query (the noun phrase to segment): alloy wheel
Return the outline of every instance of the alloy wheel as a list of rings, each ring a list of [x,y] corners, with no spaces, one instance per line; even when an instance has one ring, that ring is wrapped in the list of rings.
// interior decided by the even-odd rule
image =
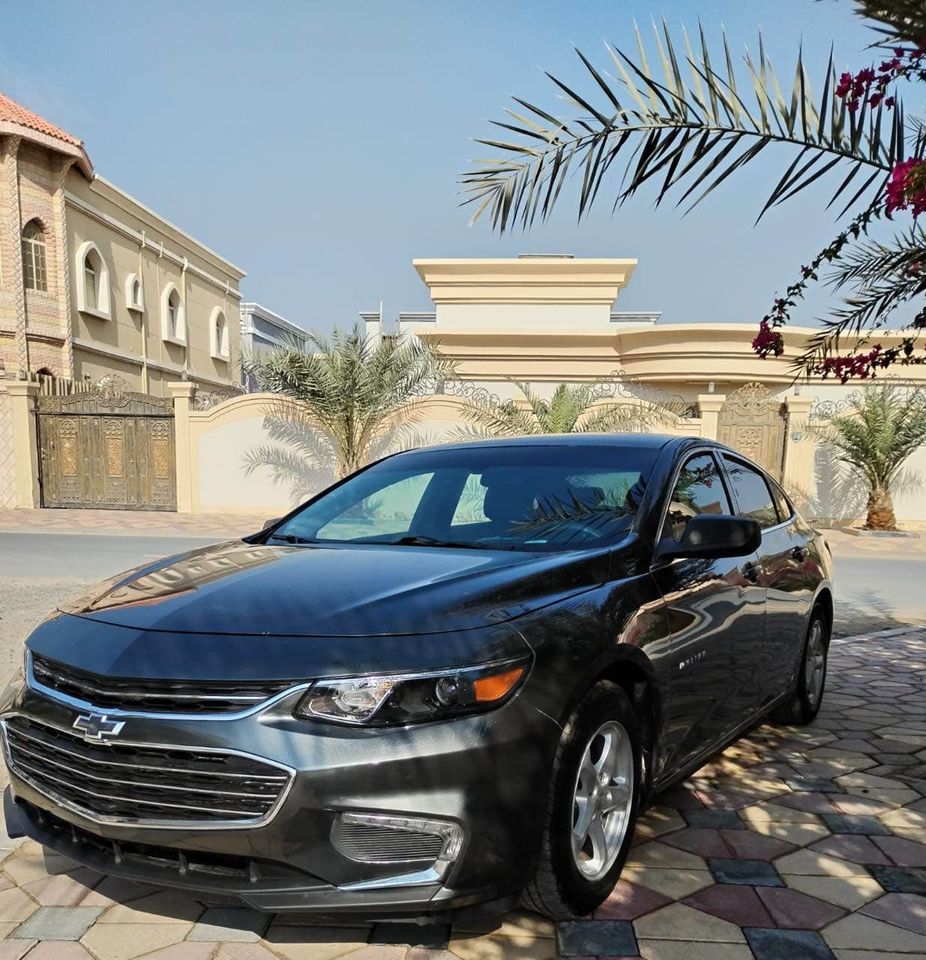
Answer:
[[[820,619],[815,619],[812,624],[807,643],[807,649],[804,667],[804,680],[807,699],[811,707],[815,707],[822,695],[826,663],[826,645],[824,637],[823,625]]]
[[[592,881],[600,880],[613,866],[623,845],[630,822],[634,791],[634,755],[630,738],[625,728],[616,721],[607,721],[594,733],[585,746],[575,785],[573,807],[572,848],[575,863],[583,877]]]

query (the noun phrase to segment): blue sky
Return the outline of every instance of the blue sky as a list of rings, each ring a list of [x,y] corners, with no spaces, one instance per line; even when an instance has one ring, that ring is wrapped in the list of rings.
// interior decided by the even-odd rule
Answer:
[[[555,108],[556,95],[542,68],[573,82],[583,75],[573,44],[604,66],[603,42],[629,47],[633,21],[665,16],[672,27],[702,23],[713,37],[725,26],[733,51],[755,44],[759,25],[782,78],[789,83],[795,51],[802,41],[808,61],[819,65],[835,41],[839,67],[863,65],[871,36],[855,18],[849,0],[777,0],[773,3],[672,0],[326,0],[220,0],[144,0],[82,4],[52,0],[5,0],[0,49],[0,89],[85,140],[98,171],[247,270],[244,293],[305,326],[323,330],[352,322],[358,312],[384,301],[386,314],[429,307],[429,298],[411,265],[412,257],[509,256],[531,251],[640,258],[638,271],[618,307],[663,310],[665,322],[757,320],[775,290],[785,285],[836,230],[820,195],[803,197],[751,225],[785,155],[742,172],[684,220],[671,205],[654,211],[651,195],[640,196],[611,217],[609,204],[578,226],[571,194],[552,222],[529,233],[498,238],[483,221],[468,227],[468,212],[458,207],[456,175],[483,152],[471,139],[491,134],[487,120],[500,118],[510,93]],[[800,318],[809,322],[823,305],[817,297]]]

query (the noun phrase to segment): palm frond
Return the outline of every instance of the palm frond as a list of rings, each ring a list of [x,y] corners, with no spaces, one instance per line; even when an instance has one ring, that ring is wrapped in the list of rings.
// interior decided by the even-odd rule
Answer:
[[[809,341],[807,350],[795,360],[795,368],[804,371],[815,368],[823,359],[840,351],[842,341],[848,337],[870,337],[877,330],[887,328],[899,307],[922,296],[926,291],[926,233],[918,224],[886,241],[861,240],[844,249],[825,281],[835,290],[852,289],[829,317],[822,321],[819,329]]]
[[[466,401],[461,413],[468,425],[453,431],[454,439],[471,439],[492,437],[583,432],[618,432],[637,431],[671,423],[683,413],[683,404],[668,398],[660,400],[637,397],[630,399],[614,399],[613,394],[622,381],[607,378],[579,384],[558,384],[550,399],[544,399],[527,383],[511,381],[521,395],[520,399],[499,399],[490,395],[479,395]]]
[[[838,459],[849,465],[865,478],[871,490],[891,490],[906,461],[926,440],[926,392],[919,390],[905,390],[893,384],[887,384],[881,387],[868,389],[850,397],[850,408],[846,413],[832,417],[826,424],[810,428],[823,442],[832,447]]]
[[[495,152],[461,175],[463,203],[475,205],[474,220],[486,214],[499,232],[518,226],[526,228],[550,215],[571,172],[576,174],[580,219],[595,205],[608,175],[620,176],[613,193],[615,207],[652,182],[658,205],[671,194],[690,209],[771,144],[790,146],[794,154],[767,198],[758,216],[819,180],[837,166],[850,167],[831,194],[830,204],[853,195],[844,208],[880,188],[904,148],[904,113],[899,103],[893,112],[863,104],[854,113],[834,93],[837,71],[831,54],[816,96],[799,52],[789,93],[785,95],[760,37],[757,58],[748,54],[737,68],[724,36],[716,68],[702,29],[696,47],[685,34],[683,51],[664,26],[654,28],[659,68],[651,67],[640,34],[636,56],[608,46],[613,76],[595,67],[589,58],[577,51],[586,76],[588,92],[548,74],[568,107],[561,115],[519,98],[505,121],[495,124],[514,138],[478,140]]]
[[[926,8],[920,0],[856,0],[858,14],[879,24],[875,29],[884,36],[883,44],[893,46],[898,42],[919,44],[926,35]]]
[[[386,431],[413,419],[432,382],[453,375],[453,363],[440,354],[436,345],[409,338],[370,338],[358,325],[349,330],[336,330],[328,338],[311,333],[306,350],[283,348],[251,356],[245,368],[255,377],[261,388],[299,402],[330,443],[341,476],[357,469],[367,460],[374,445]]]

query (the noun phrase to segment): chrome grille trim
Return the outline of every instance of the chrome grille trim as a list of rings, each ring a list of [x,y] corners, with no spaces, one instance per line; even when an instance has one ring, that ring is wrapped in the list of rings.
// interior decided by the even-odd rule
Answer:
[[[61,697],[94,705],[99,709],[128,709],[141,714],[188,713],[194,716],[218,715],[225,716],[240,714],[289,692],[297,683],[291,680],[154,680],[126,677],[109,677],[63,663],[30,651],[27,659],[30,684]]]
[[[100,761],[59,746],[55,748],[60,752],[66,753],[86,763],[94,763],[138,769],[145,769],[159,772],[176,773],[185,773],[189,771],[181,767],[155,766],[143,764],[130,764],[115,760]],[[238,778],[277,780],[275,776],[268,775],[264,778],[260,775],[254,775],[232,772],[223,772],[202,770],[196,772],[196,776],[214,776]],[[169,745],[163,745],[163,749],[185,749],[191,752],[208,752],[206,748],[180,748]],[[162,745],[133,743],[129,741],[119,741],[125,745],[132,746],[142,746],[161,749]],[[44,745],[42,741],[18,731],[16,735]],[[241,754],[234,751],[219,751],[255,759],[261,759],[247,754]],[[42,723],[44,725],[61,732],[71,733],[61,728]]]
[[[312,681],[286,681],[284,689],[269,697],[237,711],[175,711],[159,709],[134,709],[123,706],[111,706],[73,696],[41,682],[36,676],[34,666],[35,655],[27,649],[26,658],[26,681],[28,687],[48,698],[79,711],[105,712],[109,717],[126,718],[157,718],[175,720],[236,720],[251,716],[257,712],[269,709],[290,696],[302,694],[312,686]]]
[[[113,744],[87,744],[87,755],[31,735],[16,727],[17,720],[48,731],[51,738],[63,738],[82,743],[70,730],[15,712],[0,720],[5,758],[12,774],[58,806],[96,823],[167,829],[183,828],[200,830],[250,828],[264,825],[272,820],[288,795],[296,772],[284,764],[235,750],[157,743],[118,742],[116,749],[214,756],[218,759],[232,757],[279,770],[278,774],[264,774],[235,771],[200,770],[193,763],[190,767],[131,763],[123,759],[103,759],[90,755],[90,751],[104,752],[113,748]],[[206,781],[195,786],[103,775],[99,767],[154,771],[165,776],[180,775],[193,780],[203,776]],[[167,816],[131,816],[103,812],[100,807],[109,803],[169,811]],[[176,803],[174,798],[145,796],[145,790],[184,791],[192,803]],[[73,757],[96,771],[78,770],[61,760],[57,754]],[[267,789],[251,788],[258,792],[241,791],[235,782],[244,779]],[[210,789],[210,777],[229,778]],[[79,776],[84,783],[78,784],[64,777],[64,773]],[[89,782],[112,785],[115,789],[91,788]],[[30,744],[42,745],[46,752],[38,755]],[[199,796],[213,798],[209,803],[199,801]],[[21,737],[31,746],[24,747],[17,739]],[[230,805],[223,804],[223,799],[237,801]],[[130,795],[140,790],[141,796]]]

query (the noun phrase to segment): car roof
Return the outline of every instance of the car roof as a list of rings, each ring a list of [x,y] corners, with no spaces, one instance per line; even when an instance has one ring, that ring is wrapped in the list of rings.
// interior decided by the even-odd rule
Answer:
[[[566,447],[572,446],[593,447],[615,447],[659,450],[670,442],[687,439],[669,435],[644,433],[571,433],[569,434],[548,434],[513,437],[490,438],[482,440],[463,441],[416,448],[407,452],[413,452],[428,449],[473,449],[495,447],[541,447],[545,446]]]

